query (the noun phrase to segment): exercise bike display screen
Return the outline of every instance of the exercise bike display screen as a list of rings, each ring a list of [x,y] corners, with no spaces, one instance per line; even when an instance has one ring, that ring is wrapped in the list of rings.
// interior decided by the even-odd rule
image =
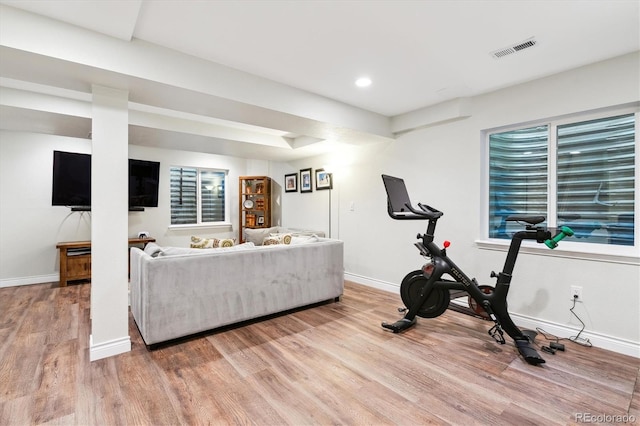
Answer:
[[[388,200],[391,207],[391,211],[394,213],[406,213],[410,211],[406,206],[408,203],[410,206],[410,201],[404,180],[396,177],[386,175],[382,175],[383,180],[387,194]]]

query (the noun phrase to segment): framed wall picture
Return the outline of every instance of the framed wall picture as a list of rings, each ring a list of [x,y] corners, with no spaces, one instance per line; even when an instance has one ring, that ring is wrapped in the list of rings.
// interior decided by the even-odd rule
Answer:
[[[292,174],[286,174],[285,177],[285,192],[297,192],[298,190],[298,176],[297,172]]]
[[[311,167],[306,169],[301,169],[300,172],[300,192],[303,193],[312,192],[312,171]]]
[[[332,189],[332,174],[327,172],[323,169],[317,169],[315,173],[316,183],[316,190]]]

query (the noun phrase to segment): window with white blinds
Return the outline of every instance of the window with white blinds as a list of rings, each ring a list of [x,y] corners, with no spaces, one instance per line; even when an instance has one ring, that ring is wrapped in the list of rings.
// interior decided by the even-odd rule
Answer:
[[[222,171],[184,167],[170,167],[170,176],[171,218],[171,225],[189,225],[221,222],[225,222],[226,186],[226,171]]]
[[[547,216],[547,226],[569,225],[576,233],[575,241],[579,242],[626,246],[635,246],[635,195],[636,167],[635,136],[636,114],[625,114],[589,120],[547,124],[489,134],[489,237],[507,239],[522,226],[505,220],[510,214],[532,214]]]

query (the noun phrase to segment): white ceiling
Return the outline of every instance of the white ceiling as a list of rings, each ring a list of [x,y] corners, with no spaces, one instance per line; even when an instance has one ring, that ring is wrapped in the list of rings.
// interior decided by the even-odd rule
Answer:
[[[396,116],[455,98],[473,96],[640,50],[640,2],[636,0],[577,0],[533,1],[517,0],[341,1],[277,1],[273,0],[213,1],[133,0],[128,1],[68,0],[32,1],[26,0],[1,0],[2,4],[21,9],[124,40],[141,40],[172,49],[388,117]],[[517,44],[535,37],[536,46],[499,59],[492,58],[491,52]],[[364,89],[355,87],[354,80],[363,75],[369,76],[374,84]]]
[[[360,1],[228,1],[194,2],[187,7],[180,1],[143,2],[133,36],[188,53],[388,116],[393,116],[456,97],[475,95],[634,51],[640,49],[638,1],[459,1]],[[488,53],[533,36],[541,43],[538,47],[519,56],[495,60]],[[369,75],[374,82],[367,90],[357,89],[353,83],[360,75]]]

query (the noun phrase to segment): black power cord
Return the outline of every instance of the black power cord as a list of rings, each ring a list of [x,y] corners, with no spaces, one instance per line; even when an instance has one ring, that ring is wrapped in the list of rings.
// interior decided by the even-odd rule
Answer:
[[[542,335],[546,340],[551,342],[549,346],[540,348],[546,352],[553,353],[557,350],[564,351],[564,345],[560,343],[560,341],[567,340],[586,347],[592,347],[592,344],[588,338],[580,337],[585,328],[585,324],[578,315],[574,311],[578,299],[577,295],[574,295],[572,307],[569,309],[572,315],[581,323],[582,327],[577,335],[566,338],[560,338],[550,334],[538,327],[536,331]],[[548,348],[548,351],[544,348]]]
[[[588,338],[581,338],[580,336],[585,328],[585,324],[580,318],[574,311],[578,297],[574,295],[572,308],[570,308],[570,311],[575,317],[582,325],[582,327],[578,334],[567,339],[583,346],[592,347],[592,344]]]

